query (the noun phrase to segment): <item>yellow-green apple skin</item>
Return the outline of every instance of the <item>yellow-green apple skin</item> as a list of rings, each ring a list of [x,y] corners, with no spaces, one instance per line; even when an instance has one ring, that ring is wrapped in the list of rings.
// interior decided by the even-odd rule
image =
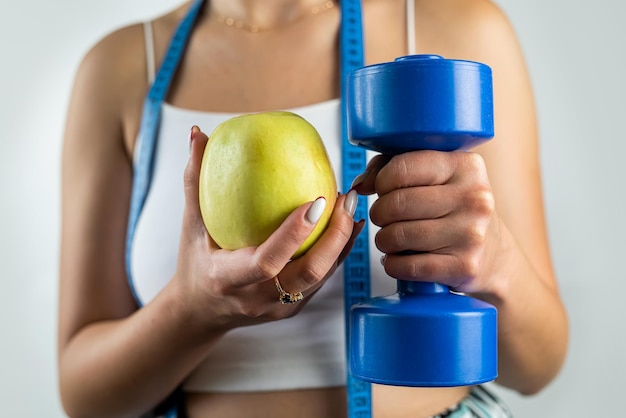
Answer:
[[[200,207],[204,223],[213,240],[222,248],[232,250],[261,244],[272,234],[292,211],[301,205],[323,196],[327,202],[323,214],[312,233],[292,257],[296,258],[306,252],[315,242],[327,227],[337,196],[337,182],[321,136],[310,123],[298,115],[290,112],[261,112],[234,117],[217,126],[210,136],[204,152],[201,166],[199,188]]]

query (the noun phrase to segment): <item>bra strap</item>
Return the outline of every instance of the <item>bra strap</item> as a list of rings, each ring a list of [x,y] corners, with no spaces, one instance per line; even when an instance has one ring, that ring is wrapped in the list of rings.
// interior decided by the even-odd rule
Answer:
[[[149,86],[154,82],[156,70],[155,69],[155,59],[154,42],[152,25],[152,21],[146,21],[143,23],[144,33],[145,53],[146,61],[146,73]]]
[[[415,0],[406,0],[406,12],[407,44],[407,49],[408,55],[412,55],[416,54],[415,14]]]

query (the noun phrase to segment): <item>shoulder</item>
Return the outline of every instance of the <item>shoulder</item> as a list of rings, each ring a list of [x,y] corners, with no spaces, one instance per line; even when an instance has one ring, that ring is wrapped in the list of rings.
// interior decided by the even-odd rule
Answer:
[[[68,117],[89,120],[92,125],[108,129],[112,126],[118,133],[122,132],[127,148],[131,150],[138,126],[143,101],[149,86],[146,47],[146,38],[143,21],[121,27],[111,31],[95,43],[83,56],[75,75]],[[169,39],[180,18],[180,8],[157,18],[150,22],[153,29],[154,49],[157,65],[169,43]]]
[[[524,114],[529,118],[533,118],[534,108],[531,83],[523,51],[514,29],[507,15],[492,0],[415,0],[416,44],[419,52],[437,54],[450,59],[462,59],[484,63],[491,67],[493,73],[494,93],[497,106],[496,112],[502,115]],[[508,100],[514,96],[516,101]]]
[[[109,74],[118,83],[126,82],[140,71],[145,71],[141,74],[145,76],[146,40],[144,29],[145,24],[149,23],[153,30],[153,38],[155,42],[155,51],[158,55],[165,49],[173,31],[187,8],[187,3],[174,10],[153,19],[124,26],[111,31],[91,47],[84,57],[79,70],[88,73],[94,72],[101,76]]]
[[[101,39],[87,52],[82,61],[79,68],[79,75],[90,76],[105,77],[109,81],[117,83],[122,83],[132,76],[134,70],[138,69],[144,61],[144,44],[143,25],[139,23],[118,29],[108,34]]]
[[[373,62],[387,61],[407,52],[405,35],[409,32],[403,23],[407,17],[407,2],[414,2],[414,16],[408,18],[414,20],[416,53],[425,54],[435,54],[452,59],[465,59],[496,64],[520,53],[516,35],[506,14],[492,0],[409,0],[394,2],[383,0],[370,0],[364,2],[365,16],[364,26],[368,29],[367,43]]]
[[[101,83],[93,83],[94,87],[106,85],[105,91],[114,94],[118,91],[127,93],[139,85],[145,89],[147,82],[146,47],[146,37],[144,29],[145,22],[139,22],[115,29],[104,36],[90,48],[84,56],[79,66],[77,77],[100,82]],[[157,17],[149,22],[153,30],[153,38],[157,61],[162,55],[176,26],[187,8],[187,3],[172,11]]]
[[[147,82],[145,74],[146,68],[145,59],[143,30],[141,24],[134,24],[116,30],[106,35],[90,48],[80,62],[74,81],[73,97],[84,105],[88,103],[99,111],[108,110],[112,112],[115,108],[119,108],[127,94],[137,89],[139,85]]]
[[[417,44],[420,48],[435,53],[439,52],[448,58],[480,60],[484,62],[495,59],[503,48],[509,48],[514,45],[517,50],[517,39],[512,26],[507,16],[493,1],[487,0],[415,0],[415,13]]]
[[[143,29],[141,24],[134,24],[113,31],[102,38],[91,47],[82,58],[75,75],[66,122],[66,143],[71,144],[84,142],[80,139],[85,133],[85,126],[91,127],[88,131],[90,136],[97,132],[101,137],[98,144],[119,144],[122,140],[128,149],[129,142],[127,124],[129,114],[136,111],[137,103],[141,104],[141,97],[147,90],[146,68]]]
[[[452,33],[469,31],[474,34],[478,31],[487,31],[508,25],[508,20],[504,12],[492,0],[414,0],[415,6],[415,18],[422,25],[429,27],[438,27]]]

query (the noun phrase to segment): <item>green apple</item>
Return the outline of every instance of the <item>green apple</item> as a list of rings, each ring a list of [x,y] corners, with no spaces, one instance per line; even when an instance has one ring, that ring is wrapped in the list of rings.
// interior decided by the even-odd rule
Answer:
[[[298,257],[310,248],[327,227],[337,196],[337,183],[327,152],[319,134],[311,124],[299,115],[289,112],[261,112],[234,117],[218,125],[212,133],[205,149],[202,161],[199,187],[200,207],[204,223],[211,236],[221,248],[232,250],[262,244],[291,212],[299,206],[323,196],[327,201],[324,212],[313,232],[292,257]]]

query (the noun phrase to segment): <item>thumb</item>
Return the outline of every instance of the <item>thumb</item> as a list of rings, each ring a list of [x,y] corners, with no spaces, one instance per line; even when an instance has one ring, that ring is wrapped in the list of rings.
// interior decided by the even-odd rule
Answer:
[[[189,138],[190,157],[184,172],[184,182],[185,204],[183,219],[183,229],[187,229],[190,231],[196,231],[200,230],[205,232],[205,229],[200,210],[199,197],[199,181],[202,160],[205,148],[209,138],[196,126],[192,126]]]
[[[306,203],[295,209],[267,239],[256,248],[256,263],[260,270],[261,275],[265,279],[276,276],[292,258],[294,254],[310,235],[324,212],[327,202],[324,197],[318,197],[315,201]]]
[[[351,188],[357,191],[361,195],[370,195],[376,193],[376,178],[380,170],[390,161],[391,157],[383,154],[378,154],[371,159],[367,165],[365,172],[356,177],[353,181]]]

